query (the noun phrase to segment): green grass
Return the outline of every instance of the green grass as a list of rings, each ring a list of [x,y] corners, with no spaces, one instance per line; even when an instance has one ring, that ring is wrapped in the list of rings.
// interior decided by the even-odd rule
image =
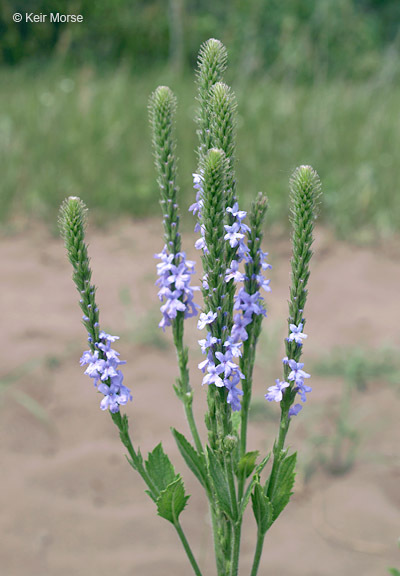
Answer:
[[[0,70],[0,167],[2,178],[0,193],[2,225],[21,214],[53,222],[61,200],[68,195],[80,195],[101,222],[118,215],[146,216],[159,213],[147,117],[147,100],[151,91],[160,83],[169,83],[178,96],[179,105],[177,131],[183,210],[192,202],[191,172],[196,168],[193,77],[173,81],[166,72],[151,72],[135,77],[122,67],[112,72],[96,73],[89,68],[71,71],[55,66],[41,70],[22,68]],[[288,177],[297,165],[307,163],[317,168],[323,183],[324,197],[321,216],[324,222],[334,228],[340,236],[361,241],[388,236],[400,228],[400,195],[398,191],[400,172],[397,155],[400,145],[400,87],[378,78],[365,84],[338,83],[303,86],[279,84],[263,80],[244,85],[233,79],[239,102],[238,169],[239,192],[245,206],[258,190],[263,190],[270,196],[270,221],[286,222],[287,218]]]

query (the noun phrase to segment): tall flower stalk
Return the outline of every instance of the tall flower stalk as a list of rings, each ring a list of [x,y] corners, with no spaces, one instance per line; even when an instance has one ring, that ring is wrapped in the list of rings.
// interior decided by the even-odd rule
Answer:
[[[263,193],[257,195],[248,214],[240,206],[235,172],[237,107],[234,92],[223,80],[228,58],[225,48],[218,40],[210,39],[200,49],[197,72],[197,103],[198,164],[193,179],[196,196],[190,210],[196,218],[195,230],[199,236],[194,246],[200,252],[202,265],[201,284],[202,304],[195,303],[196,287],[191,286],[196,264],[185,256],[180,231],[179,194],[174,127],[177,100],[169,87],[159,86],[150,97],[149,113],[164,232],[164,245],[157,257],[157,284],[161,315],[160,328],[171,331],[178,363],[178,375],[174,389],[185,410],[192,441],[176,429],[171,429],[180,453],[204,490],[208,500],[212,526],[217,576],[237,576],[239,572],[241,529],[244,513],[250,501],[257,526],[257,537],[251,576],[258,573],[266,533],[289,502],[294,482],[296,454],[288,454],[285,443],[291,420],[302,409],[297,397],[304,403],[311,389],[306,383],[310,377],[300,360],[306,338],[304,313],[312,252],[313,230],[320,187],[318,176],[311,167],[302,166],[295,171],[290,183],[291,214],[293,251],[286,355],[283,361],[283,378],[267,388],[266,400],[280,404],[281,420],[271,453],[260,459],[258,450],[247,451],[247,432],[252,396],[253,373],[257,346],[267,308],[265,297],[271,290],[267,273],[271,267],[262,246],[268,201]],[[143,479],[159,514],[174,526],[194,573],[198,576],[202,573],[179,519],[188,501],[182,478],[175,470],[160,444],[144,459],[131,440],[127,415],[120,412],[132,398],[130,390],[123,383],[122,362],[113,346],[117,338],[101,331],[85,236],[86,208],[81,199],[70,197],[63,203],[60,213],[60,225],[69,259],[73,267],[73,278],[79,293],[84,325],[88,335],[89,349],[82,354],[81,363],[102,398],[100,408],[109,411],[128,453],[128,461]],[[189,383],[189,350],[185,342],[185,324],[197,315],[198,342],[204,358],[199,364],[194,379],[207,390],[206,441],[202,440],[193,413],[194,387]],[[271,465],[264,481],[260,478],[270,459]]]

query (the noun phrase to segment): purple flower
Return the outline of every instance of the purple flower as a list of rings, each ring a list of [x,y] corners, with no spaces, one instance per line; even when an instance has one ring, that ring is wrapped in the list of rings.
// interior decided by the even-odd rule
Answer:
[[[186,255],[183,251],[176,254],[169,254],[165,245],[163,251],[155,256],[162,260],[157,266],[158,278],[156,283],[160,288],[158,294],[159,299],[163,304],[160,309],[163,315],[163,317],[159,324],[162,329],[171,325],[173,320],[177,317],[178,312],[184,312],[184,317],[187,318],[197,314],[197,307],[193,300],[194,296],[194,291],[198,289],[197,287],[190,287],[190,281],[191,277],[194,273],[195,262],[186,259]]]
[[[228,207],[226,208],[226,212],[231,213],[233,217],[234,217],[241,223],[242,220],[246,217],[247,213],[248,212],[239,210],[238,202],[235,202],[233,206],[234,207]]]
[[[207,314],[203,313],[200,314],[197,327],[201,331],[207,324],[211,324],[217,317],[217,313],[215,313],[211,311],[210,310]]]
[[[310,375],[301,369],[304,367],[304,363],[297,363],[292,359],[288,361],[289,366],[291,369],[291,371],[288,377],[288,380],[295,381],[297,385],[300,382],[304,383],[304,379],[310,378]]]
[[[307,335],[302,332],[303,327],[303,323],[301,323],[297,326],[294,324],[290,324],[290,327],[291,333],[288,338],[288,341],[294,341],[299,345],[301,346],[303,342],[301,341],[307,338]]]
[[[219,375],[222,371],[223,370],[219,366],[215,366],[215,364],[211,362],[209,362],[207,368],[207,374],[203,379],[202,385],[207,384],[207,385],[214,384],[218,387],[222,387],[224,386],[224,382],[223,381]]]
[[[243,342],[234,341],[232,340],[234,339],[230,338],[224,343],[224,347],[228,348],[227,349],[227,351],[229,350],[233,357],[240,357],[242,356],[242,352],[240,349],[241,345],[242,347]],[[246,335],[247,337],[247,333],[246,331]]]
[[[227,269],[227,271],[225,277],[225,281],[228,282],[232,279],[236,282],[244,282],[246,276],[239,271],[239,263],[236,259],[231,262],[231,267]]]
[[[245,262],[249,263],[253,260],[250,256],[250,251],[247,245],[246,245],[243,241],[239,244],[237,252],[237,257],[239,261],[245,260]]]
[[[246,326],[252,322],[251,318],[242,315],[239,313],[234,315],[234,323],[232,328],[231,337],[232,341],[237,342],[243,342],[248,339],[248,335],[246,330]]]
[[[232,226],[227,225],[223,225],[227,233],[225,234],[224,238],[225,240],[229,240],[230,246],[233,248],[237,246],[238,246],[240,240],[244,239],[244,234],[240,232],[240,223],[239,225],[236,221]]]
[[[210,336],[212,335],[208,332],[206,338],[198,341],[201,347],[201,350],[203,354],[207,353],[208,348],[210,348],[213,344],[217,343],[218,339],[216,337]]]
[[[285,382],[282,382],[278,379],[276,379],[276,385],[272,386],[268,388],[268,392],[265,396],[266,399],[271,402],[272,401],[279,402],[282,400],[283,396],[283,392],[282,392],[285,388],[289,387],[289,383],[284,381]]]
[[[299,381],[296,382],[296,387],[302,401],[302,402],[306,402],[306,393],[308,393],[312,391],[312,388],[304,384],[304,382],[299,380]]]
[[[289,418],[293,416],[296,416],[302,409],[302,405],[300,404],[296,404],[290,408],[288,414]]]
[[[198,191],[203,192],[203,179],[202,174],[193,173],[192,175],[193,179],[193,187]]]
[[[240,381],[239,375],[234,375],[231,380],[225,380],[225,386],[228,390],[227,403],[230,404],[233,411],[241,411],[241,406],[240,402],[239,397],[243,395],[243,391],[235,387]]]
[[[208,250],[205,241],[204,235],[202,235],[195,243],[195,247],[197,250],[201,250],[202,249],[206,254]]]
[[[241,288],[237,294],[234,309],[238,310],[242,310],[245,316],[251,318],[252,314],[260,315],[261,314],[265,315],[265,310],[261,304],[263,299],[258,291],[251,295],[246,292],[244,288]]]
[[[266,262],[266,257],[267,259],[268,253],[263,252],[260,248],[259,252],[261,265],[261,269],[264,271],[265,271],[272,268],[272,266]]]
[[[99,336],[100,341],[95,343],[96,350],[93,354],[89,351],[84,352],[80,360],[81,365],[89,364],[84,373],[94,380],[94,384],[97,388],[104,396],[100,406],[102,410],[108,409],[113,413],[118,412],[120,405],[126,404],[132,397],[128,388],[122,384],[123,380],[123,375],[121,371],[117,369],[119,365],[126,363],[118,359],[119,353],[111,348],[111,343],[116,341],[119,337],[110,335],[102,331]]]
[[[90,350],[84,352],[80,360],[80,365],[82,366],[86,364],[89,364],[94,363],[98,360],[99,354],[100,353],[96,350],[93,354]]]
[[[270,279],[265,279],[263,275],[261,274],[256,276],[256,279],[258,283],[260,288],[262,288],[267,292],[271,292],[270,281]]]
[[[98,388],[100,392],[101,392],[105,395],[100,404],[100,408],[103,410],[109,409],[111,413],[117,413],[120,409],[120,405],[125,405],[128,401],[132,399],[129,389],[124,386],[119,387],[113,384],[109,386],[105,384],[100,384]]]
[[[168,289],[164,292],[167,299],[165,303],[160,309],[163,315],[168,317],[170,319],[176,318],[178,311],[185,311],[186,305],[179,299],[182,295],[181,291],[177,290],[172,291]]]
[[[225,378],[229,378],[233,371],[237,373],[238,367],[232,360],[232,353],[228,350],[225,355],[222,352],[216,351],[215,356],[220,362],[219,366],[221,366],[220,371],[224,371]]]

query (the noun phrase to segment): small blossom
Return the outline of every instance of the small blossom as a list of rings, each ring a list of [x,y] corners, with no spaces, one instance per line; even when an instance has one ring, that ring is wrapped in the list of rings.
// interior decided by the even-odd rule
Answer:
[[[265,310],[261,304],[263,299],[258,291],[253,294],[248,294],[244,288],[241,288],[237,294],[234,309],[238,310],[242,310],[245,316],[251,318],[252,314],[261,315],[259,314],[265,315]]]
[[[290,408],[288,414],[289,418],[293,416],[296,416],[302,409],[302,405],[300,404],[296,404]]]
[[[227,397],[227,403],[230,404],[233,411],[241,411],[241,406],[240,402],[239,397],[243,395],[243,391],[235,387],[240,382],[240,378],[235,374],[231,380],[225,380],[225,387],[229,390]]]
[[[223,381],[219,375],[220,374],[222,370],[212,362],[209,362],[208,365],[207,370],[207,374],[203,379],[202,385],[207,384],[207,385],[214,384],[218,387],[222,387],[224,386],[224,382]]]
[[[238,202],[235,202],[233,206],[234,207],[228,207],[226,208],[226,212],[231,213],[233,217],[234,217],[240,222],[246,217],[247,213],[248,212],[239,210]]]
[[[266,259],[268,255],[268,253],[264,252],[260,249],[258,253],[259,253],[261,265],[261,269],[264,271],[269,270],[267,269],[272,269],[272,267],[268,262],[267,264]]]
[[[228,350],[225,355],[222,352],[216,351],[215,356],[220,362],[219,366],[221,366],[220,370],[224,372],[225,378],[229,378],[232,372],[237,372],[238,367],[232,360],[232,353]]]
[[[256,276],[257,284],[258,282],[259,287],[263,289],[267,292],[271,292],[270,281],[270,279],[265,279],[263,275],[262,276],[261,274]]]
[[[312,391],[312,388],[304,384],[304,382],[299,380],[299,381],[296,382],[296,387],[302,401],[302,402],[306,402],[306,393],[308,393]]]
[[[208,324],[210,324],[214,322],[214,321],[217,317],[217,313],[215,313],[211,311],[210,310],[207,314],[203,313],[200,314],[197,327],[200,331],[201,330]]]
[[[248,339],[248,335],[246,330],[246,326],[252,322],[251,318],[245,316],[239,313],[234,315],[234,323],[232,328],[231,337],[232,341],[237,342],[243,342]]]
[[[276,379],[276,385],[272,386],[268,388],[268,392],[265,396],[266,399],[271,402],[272,401],[279,402],[282,400],[283,396],[283,392],[282,392],[285,388],[289,387],[289,383],[284,381],[282,382],[278,379]]]
[[[231,339],[233,338],[229,338],[224,344],[224,347],[226,347],[234,357],[240,357],[242,356],[242,352],[240,349],[241,345],[242,347],[243,342],[236,342]]]
[[[240,240],[244,239],[244,234],[240,232],[240,225],[236,222],[231,226],[227,225],[223,225],[227,233],[225,234],[224,238],[225,240],[229,240],[230,246],[233,248],[237,246],[238,246]]]
[[[310,374],[306,373],[302,368],[304,367],[304,363],[297,363],[293,360],[292,359],[288,361],[289,366],[291,369],[291,371],[288,377],[288,380],[295,381],[297,385],[300,382],[304,383],[304,379],[310,378]]]
[[[303,327],[303,323],[301,323],[297,326],[294,324],[290,324],[290,327],[291,333],[288,338],[288,341],[295,341],[298,345],[302,345],[302,340],[306,339],[307,335],[302,332]]]
[[[208,348],[217,343],[218,339],[216,337],[210,336],[212,335],[208,332],[206,338],[198,341],[201,347],[201,350],[203,354],[207,353]]]
[[[236,259],[231,262],[231,267],[227,269],[227,271],[225,277],[225,281],[228,282],[232,279],[236,282],[244,282],[244,281],[246,277],[244,274],[239,271],[239,263]]]

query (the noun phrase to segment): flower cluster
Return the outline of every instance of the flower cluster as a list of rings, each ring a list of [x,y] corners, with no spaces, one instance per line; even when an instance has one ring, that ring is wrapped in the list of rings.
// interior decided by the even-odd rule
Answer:
[[[228,390],[227,402],[229,403],[234,411],[239,411],[241,408],[239,397],[244,393],[236,387],[244,376],[237,365],[232,358],[241,356],[240,343],[235,345],[230,337],[224,342],[225,354],[216,348],[221,346],[222,340],[213,336],[209,331],[206,338],[198,341],[201,347],[202,353],[207,355],[206,359],[198,365],[199,369],[205,374],[202,384],[213,384],[218,387],[225,386]],[[197,328],[202,329],[207,325],[211,325],[217,317],[217,313],[211,311],[206,314],[204,313],[200,314]]]
[[[178,312],[184,312],[185,318],[197,315],[197,307],[193,300],[194,296],[194,290],[199,289],[190,285],[191,275],[195,273],[193,261],[187,260],[185,252],[180,252],[176,254],[170,254],[165,245],[163,251],[154,256],[162,261],[157,266],[158,279],[155,284],[160,286],[158,296],[161,302],[164,302],[160,309],[163,315],[159,325],[165,332],[165,327],[172,325],[172,321],[177,317]]]
[[[235,296],[233,323],[230,336],[223,341],[223,339],[212,336],[212,332],[208,332],[207,337],[199,342],[203,354],[207,355],[206,359],[199,364],[199,369],[204,373],[203,384],[213,384],[219,387],[225,386],[228,390],[227,402],[231,405],[233,411],[241,410],[240,397],[244,392],[236,387],[240,382],[245,377],[234,360],[242,355],[241,347],[248,338],[246,327],[251,323],[254,315],[266,315],[263,299],[258,289],[251,295],[242,287]],[[243,221],[246,216],[246,212],[239,209],[238,203],[236,201],[233,206],[226,209],[236,220],[230,225],[224,225],[226,233],[224,237],[234,251],[235,256],[225,274],[225,282],[244,282],[249,278],[239,270],[239,264],[244,260],[247,264],[252,261],[245,239],[246,233],[251,230]],[[268,270],[270,266],[266,261],[267,254],[259,250],[260,270],[255,279],[257,288],[262,287],[270,292],[269,281],[264,279],[261,270]],[[198,328],[202,329],[207,325],[211,325],[217,317],[217,312],[201,313],[198,323]],[[201,211],[201,198],[199,194],[196,205],[191,206],[193,212]],[[207,278],[203,278],[203,288],[208,289]],[[201,187],[201,176],[195,182]],[[198,194],[202,192],[200,187]]]
[[[115,342],[119,337],[110,335],[102,331],[99,335],[99,342],[95,342],[95,351],[85,351],[80,360],[80,366],[88,365],[84,373],[94,380],[94,385],[104,396],[99,406],[103,410],[109,409],[111,413],[118,413],[121,405],[125,405],[132,397],[129,389],[122,384],[123,380],[123,373],[117,368],[126,362],[119,360],[119,353],[111,348],[111,343]]]
[[[250,232],[250,229],[243,221],[247,213],[239,209],[237,201],[232,208],[228,207],[226,211],[237,219],[231,226],[224,226],[227,233],[224,238],[228,241],[231,247],[237,247],[236,259],[233,259],[226,273],[225,280],[228,284],[232,279],[235,283],[241,282],[249,284],[249,280],[255,280],[256,291],[249,293],[245,288],[241,288],[235,296],[234,311],[236,311],[230,339],[232,344],[245,341],[249,338],[245,327],[252,322],[253,314],[266,316],[265,308],[263,304],[264,300],[260,294],[259,287],[270,292],[269,280],[265,279],[262,273],[272,267],[265,261],[268,254],[258,249],[259,268],[256,273],[250,278],[239,270],[239,264],[244,260],[249,267],[253,261],[248,247],[245,242],[245,233]]]
[[[312,392],[312,388],[308,386],[304,383],[304,380],[310,378],[310,374],[306,373],[303,369],[305,363],[297,362],[293,359],[289,359],[287,356],[282,359],[283,364],[289,367],[291,371],[289,373],[287,377],[288,382],[281,382],[276,379],[276,385],[268,388],[268,392],[264,397],[269,401],[280,402],[283,397],[282,390],[290,386],[290,382],[292,382],[294,386],[294,390],[299,394],[302,402],[306,402],[306,393]],[[303,323],[299,323],[299,325],[290,324],[290,334],[286,341],[291,342],[295,342],[298,346],[302,346],[302,341],[307,338],[307,335],[302,332],[303,327]],[[293,416],[298,414],[302,408],[302,404],[296,404],[289,409],[289,417]]]

